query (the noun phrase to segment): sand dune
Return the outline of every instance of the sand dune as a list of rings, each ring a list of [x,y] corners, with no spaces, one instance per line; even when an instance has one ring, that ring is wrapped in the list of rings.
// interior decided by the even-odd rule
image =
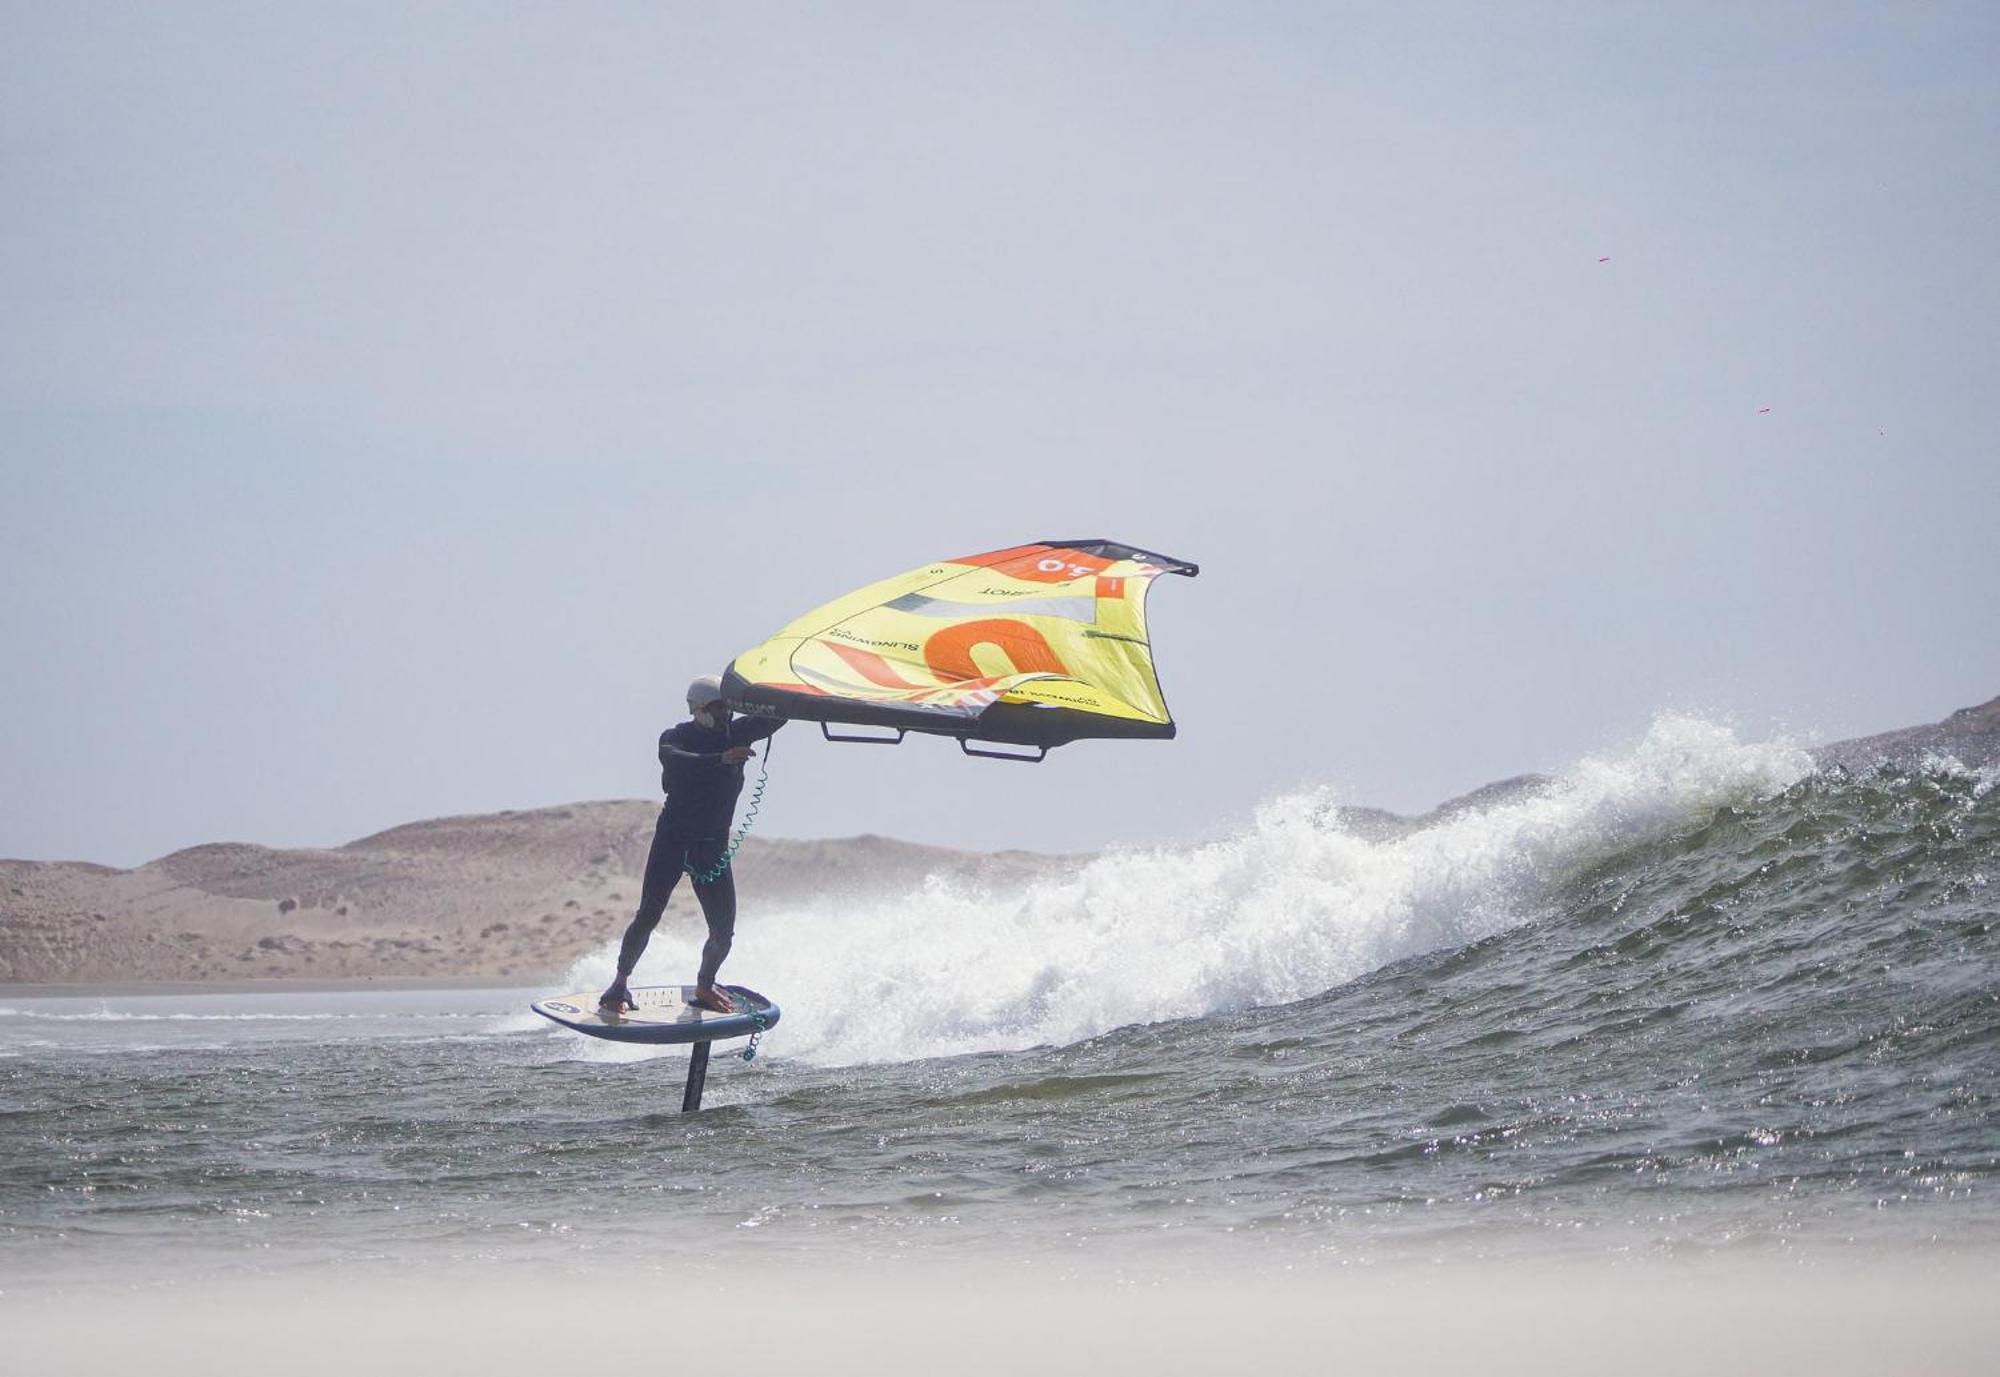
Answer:
[[[657,811],[655,803],[617,800],[404,825],[333,849],[279,850],[244,844],[198,845],[128,871],[87,864],[0,861],[0,981],[12,983],[194,982],[256,979],[337,980],[488,977],[543,981],[560,973],[577,955],[616,937],[632,914]],[[832,890],[864,896],[907,889],[932,874],[1005,882],[1023,880],[1075,862],[1024,853],[972,854],[866,836],[826,842],[749,839],[739,859],[739,892],[747,908]],[[675,895],[664,922],[699,925],[698,911],[685,884]]]

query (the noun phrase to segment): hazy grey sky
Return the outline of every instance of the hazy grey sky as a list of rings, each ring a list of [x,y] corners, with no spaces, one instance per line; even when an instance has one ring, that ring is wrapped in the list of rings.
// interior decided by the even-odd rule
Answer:
[[[1161,581],[1151,610],[1178,742],[1073,745],[1036,770],[966,760],[937,740],[889,751],[827,746],[799,726],[777,738],[768,831],[1058,849],[1208,834],[1301,782],[1398,808],[1633,739],[1663,707],[1830,737],[1908,724],[1999,693],[2000,9],[1990,4],[956,6],[4,5],[0,5],[0,855],[134,863],[201,840],[328,845],[413,818],[656,793],[653,736],[678,715],[682,687],[816,602],[923,561],[1042,537],[1111,536],[1202,562],[1201,579]]]

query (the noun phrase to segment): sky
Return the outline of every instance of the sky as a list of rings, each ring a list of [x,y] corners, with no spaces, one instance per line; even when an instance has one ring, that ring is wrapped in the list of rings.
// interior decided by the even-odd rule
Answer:
[[[1153,589],[1151,633],[1178,740],[1070,745],[1036,768],[969,760],[935,738],[888,751],[825,744],[804,724],[776,738],[761,832],[1071,851],[1212,837],[1297,787],[1412,812],[1492,779],[1622,749],[1670,710],[1810,742],[1925,722],[2000,693],[2000,11],[1989,4],[49,5],[0,1],[0,856],[133,865],[198,842],[324,847],[419,818],[658,795],[654,737],[680,716],[684,685],[841,591],[940,558],[1053,537],[1112,537],[1203,565]]]

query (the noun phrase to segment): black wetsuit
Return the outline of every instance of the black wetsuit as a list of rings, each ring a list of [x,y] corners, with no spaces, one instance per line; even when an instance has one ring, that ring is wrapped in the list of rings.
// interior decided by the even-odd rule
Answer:
[[[684,869],[704,872],[714,868],[723,855],[744,779],[744,764],[725,764],[720,757],[725,749],[765,740],[784,724],[780,718],[734,717],[725,729],[709,729],[692,720],[665,730],[658,741],[663,787],[667,795],[649,853],[638,910],[622,941],[617,972],[621,982],[630,975],[657,925]],[[697,984],[711,984],[732,943],[736,904],[732,871],[726,868],[712,882],[692,882],[708,928]]]

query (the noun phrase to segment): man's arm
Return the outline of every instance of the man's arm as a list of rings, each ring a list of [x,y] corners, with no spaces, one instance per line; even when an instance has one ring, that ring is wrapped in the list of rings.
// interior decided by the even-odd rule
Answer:
[[[659,758],[662,766],[664,790],[670,794],[682,787],[692,785],[726,763],[720,754],[689,751],[673,740],[671,728],[659,739]]]
[[[710,766],[720,763],[721,757],[719,753],[705,753],[686,750],[663,736],[659,745],[659,757],[663,767],[670,768],[677,766]]]
[[[767,739],[785,724],[787,719],[757,716],[737,718],[731,722],[729,737],[732,746],[740,746]]]

